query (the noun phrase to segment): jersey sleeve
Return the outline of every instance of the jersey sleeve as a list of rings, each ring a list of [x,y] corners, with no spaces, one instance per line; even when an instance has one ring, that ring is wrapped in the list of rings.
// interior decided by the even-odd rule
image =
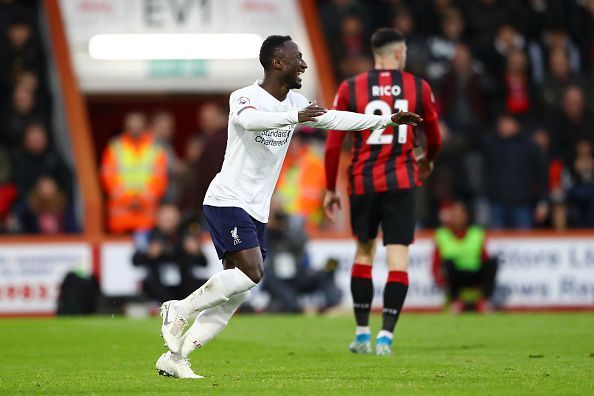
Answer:
[[[296,124],[298,119],[298,110],[285,112],[272,112],[259,109],[259,104],[256,97],[244,91],[237,91],[231,94],[229,103],[230,109],[229,120],[247,130],[252,131],[261,131],[284,127],[288,125]]]
[[[234,91],[230,96],[229,102],[229,106],[230,110],[229,117],[233,122],[237,122],[239,115],[244,111],[248,109],[258,109],[258,104],[257,99],[255,95],[251,95],[247,92],[243,91]]]
[[[386,128],[388,126],[393,126],[398,125],[392,122],[391,115],[382,116],[370,114],[363,114],[346,111],[332,110],[328,110],[326,113],[316,118],[316,121],[312,122],[303,122],[301,124],[317,128],[345,131],[360,131],[370,129]]]
[[[430,161],[434,160],[438,152],[441,145],[441,135],[438,122],[438,117],[436,107],[435,98],[430,86],[426,81],[422,80],[421,90],[422,92],[423,127],[427,143],[426,152],[427,159]]]
[[[388,126],[395,126],[391,119],[391,114],[380,116],[372,114],[363,114],[349,111],[349,89],[347,81],[343,81],[339,87],[334,102],[334,110],[330,110],[321,116],[317,117],[315,122],[308,122],[303,124],[319,128],[332,130],[353,131],[384,128]]]
[[[346,134],[342,132],[334,130],[328,131],[325,147],[325,155],[324,159],[325,163],[326,187],[329,190],[334,191],[336,188],[336,181],[339,167],[341,147]],[[334,99],[333,106],[334,110],[348,110],[349,104],[348,84],[345,79],[340,85]]]

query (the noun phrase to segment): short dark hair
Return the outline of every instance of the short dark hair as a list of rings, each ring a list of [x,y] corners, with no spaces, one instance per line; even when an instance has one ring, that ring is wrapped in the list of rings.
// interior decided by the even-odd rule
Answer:
[[[395,43],[401,43],[405,42],[405,36],[401,32],[396,29],[392,28],[378,28],[373,34],[371,38],[371,46],[374,51],[388,44]]]
[[[283,46],[285,42],[292,40],[291,36],[287,35],[284,36],[280,35],[271,35],[266,38],[262,44],[260,51],[259,58],[261,64],[266,71],[270,66],[275,53],[278,50]]]

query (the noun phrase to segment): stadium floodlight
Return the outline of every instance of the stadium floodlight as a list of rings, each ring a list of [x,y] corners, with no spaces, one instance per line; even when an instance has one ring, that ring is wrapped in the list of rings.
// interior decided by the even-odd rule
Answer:
[[[98,60],[150,60],[183,59],[250,59],[257,58],[263,39],[260,35],[245,33],[237,34],[101,34],[93,36],[89,41],[88,50],[91,57]]]

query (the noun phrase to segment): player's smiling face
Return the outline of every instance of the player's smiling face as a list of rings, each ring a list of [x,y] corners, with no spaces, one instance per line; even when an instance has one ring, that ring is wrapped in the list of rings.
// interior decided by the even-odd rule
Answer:
[[[289,89],[299,89],[302,85],[302,75],[308,66],[304,60],[301,52],[297,44],[292,41],[286,41],[283,46],[283,71],[284,77],[283,79]]]

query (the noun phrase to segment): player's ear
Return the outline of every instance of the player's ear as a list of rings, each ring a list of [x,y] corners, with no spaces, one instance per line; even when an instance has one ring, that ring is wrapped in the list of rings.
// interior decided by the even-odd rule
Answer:
[[[272,57],[271,64],[272,62],[272,66],[275,70],[279,70],[282,69],[282,59],[279,57]]]

